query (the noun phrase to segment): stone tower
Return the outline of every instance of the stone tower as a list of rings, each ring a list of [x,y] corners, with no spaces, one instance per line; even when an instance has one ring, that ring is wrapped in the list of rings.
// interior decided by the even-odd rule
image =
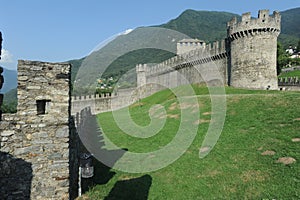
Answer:
[[[196,39],[182,39],[184,40],[180,40],[177,44],[177,55],[181,55],[189,52],[193,50],[205,48],[206,45],[204,41]]]
[[[6,152],[18,159],[28,164],[28,169],[21,166],[18,168],[11,167],[3,179],[0,180],[0,184],[7,185],[1,189],[0,194],[4,199],[21,199],[30,197],[30,199],[73,199],[77,196],[78,174],[78,163],[76,131],[70,113],[70,86],[71,68],[70,64],[64,63],[52,63],[20,60],[18,63],[18,104],[17,113],[5,116],[3,121],[0,125],[1,152]],[[20,176],[30,176],[26,179],[21,179],[16,182],[15,174],[23,174]]]
[[[138,64],[140,65],[136,65],[137,82],[137,87],[140,87],[146,84],[146,71],[147,65],[145,64]]]
[[[227,25],[227,29],[229,42],[230,59],[229,66],[229,85],[240,88],[265,89],[277,89],[278,87],[276,67],[277,38],[280,32],[280,27],[281,17],[278,12],[274,11],[272,16],[269,15],[269,10],[260,10],[257,18],[252,20],[249,12],[242,15],[242,21],[238,23],[236,18],[232,19]]]

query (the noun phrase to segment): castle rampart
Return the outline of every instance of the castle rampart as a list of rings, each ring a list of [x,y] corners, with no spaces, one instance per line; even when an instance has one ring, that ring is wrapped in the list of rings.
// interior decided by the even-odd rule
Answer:
[[[231,39],[235,39],[241,37],[253,34],[260,31],[269,32],[274,32],[278,34],[280,33],[280,26],[281,18],[279,12],[275,11],[274,11],[272,16],[269,15],[269,10],[260,10],[258,16],[258,18],[254,19],[251,18],[251,14],[250,12],[242,14],[242,18],[241,22],[237,22],[237,18],[234,18],[227,24],[228,28],[228,35]]]
[[[111,111],[125,107],[133,103],[139,99],[136,95],[135,90],[137,88],[129,88],[127,89],[119,89],[111,93],[99,94],[83,96],[73,96],[72,99],[72,115],[76,115],[76,113],[80,113],[80,111],[84,109],[89,107],[89,110],[90,108],[92,114],[94,114]]]
[[[229,85],[235,87],[244,88],[267,89],[277,89],[278,87],[276,65],[277,38],[280,32],[280,16],[278,12],[273,12],[273,16],[269,16],[269,10],[260,10],[257,19],[251,19],[250,13],[243,14],[241,23],[234,19],[228,23],[228,36],[230,43],[229,47],[230,49],[230,57],[231,61],[230,66],[231,75]]]
[[[164,88],[169,88],[176,87],[183,84],[198,83],[205,82],[202,76],[205,74],[209,74],[208,72],[211,64],[215,65],[219,69],[221,78],[220,82],[227,83],[227,64],[228,54],[226,50],[226,40],[218,41],[211,44],[207,44],[201,48],[197,48],[184,54],[180,54],[154,66],[141,65],[137,65],[137,69],[143,66],[144,73],[137,73],[137,80],[143,80],[143,83],[138,83],[139,86],[147,84],[152,84],[151,88],[153,89],[152,93],[160,90]],[[216,78],[214,75],[209,77],[205,77],[206,81],[212,79]]]
[[[252,19],[250,13],[246,13],[242,15],[242,21],[239,23],[235,17],[227,24],[227,38],[221,41],[217,41],[211,44],[196,45],[192,44],[189,48],[195,48],[190,51],[179,51],[178,55],[159,64],[145,68],[143,64],[143,73],[138,73],[138,86],[154,83],[166,87],[175,87],[183,84],[208,82],[218,78],[218,82],[240,88],[265,89],[278,89],[276,69],[276,56],[277,38],[280,32],[280,14],[274,10],[272,17],[269,14],[269,10],[260,10],[257,19]],[[219,77],[211,72],[213,66],[219,70]],[[179,42],[178,47],[184,46],[183,42]],[[154,90],[159,90],[163,87],[158,87]]]
[[[278,85],[280,90],[287,90],[296,91],[300,91],[300,78],[298,77],[286,77],[282,78],[279,78],[278,81]]]
[[[187,53],[193,50],[205,48],[205,44],[206,45],[204,41],[196,39],[184,39],[180,41],[177,44],[177,54],[180,55]]]

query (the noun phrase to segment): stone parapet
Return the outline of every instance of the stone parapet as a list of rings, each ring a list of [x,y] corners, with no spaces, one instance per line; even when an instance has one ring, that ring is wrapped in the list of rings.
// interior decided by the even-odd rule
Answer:
[[[275,11],[274,10],[273,15],[269,15],[269,10],[260,10],[258,14],[258,18],[255,19],[251,18],[251,14],[249,12],[242,15],[242,21],[238,22],[236,18],[233,18],[227,25],[228,34],[231,39],[237,39],[237,38],[255,34],[266,32],[274,33],[278,35],[279,35],[280,31],[281,16],[280,16],[279,12]]]

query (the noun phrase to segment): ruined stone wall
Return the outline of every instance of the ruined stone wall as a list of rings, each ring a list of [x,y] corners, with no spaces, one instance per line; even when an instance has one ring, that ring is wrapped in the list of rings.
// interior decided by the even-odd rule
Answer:
[[[237,23],[236,17],[228,23],[228,36],[230,40],[230,52],[231,64],[230,62],[231,74],[230,85],[234,87],[243,88],[266,89],[278,89],[276,65],[277,38],[280,32],[280,16],[278,12],[274,12],[273,16],[269,16],[269,10],[260,10],[257,19],[251,19],[250,13],[246,13],[242,15],[242,21]]]
[[[5,178],[0,180],[1,186],[6,186],[1,193],[3,199],[9,198],[16,199],[23,197],[25,199],[73,199],[77,196],[78,174],[78,166],[77,143],[78,139],[74,123],[70,117],[70,65],[59,63],[48,63],[32,61],[24,61],[20,60],[18,64],[18,110],[16,114],[4,116],[4,120],[0,124],[1,153],[7,153],[6,158],[10,157],[22,160],[26,168],[18,167],[10,167],[0,166],[4,169],[9,169],[5,175]],[[12,187],[10,183],[14,183],[15,178],[15,174],[20,174],[30,177],[19,183],[22,187]],[[11,158],[4,161],[5,165],[10,165]]]

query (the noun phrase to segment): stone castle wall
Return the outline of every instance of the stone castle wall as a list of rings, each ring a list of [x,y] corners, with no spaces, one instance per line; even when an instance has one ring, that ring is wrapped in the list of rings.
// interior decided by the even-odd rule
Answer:
[[[285,90],[296,91],[300,91],[300,78],[298,77],[287,77],[283,78],[279,78],[278,81],[278,86],[280,90]]]
[[[269,10],[260,10],[257,19],[252,19],[250,13],[246,13],[242,15],[242,21],[238,23],[236,18],[230,21],[227,28],[228,35],[226,39],[222,41],[196,48],[188,53],[181,54],[155,66],[137,65],[138,86],[155,83],[154,92],[166,87],[175,87],[183,84],[196,83],[200,83],[221,82],[237,88],[266,89],[278,89],[276,69],[276,61],[277,39],[280,32],[280,16],[278,12],[274,12],[272,17],[269,14]]]
[[[228,23],[228,37],[230,41],[230,52],[231,64],[230,62],[231,72],[230,85],[234,87],[262,89],[278,89],[276,66],[277,38],[280,32],[280,16],[278,12],[274,12],[273,16],[269,16],[269,10],[260,10],[257,19],[251,19],[250,13],[242,14],[242,22],[237,22],[236,17]]]
[[[221,41],[206,45],[202,48],[198,48],[185,54],[178,55],[159,64],[150,67],[145,64],[143,65],[137,65],[136,69],[137,73],[138,80],[143,80],[143,83],[139,82],[137,84],[140,88],[144,82],[151,85],[150,87],[154,90],[150,93],[156,92],[164,88],[171,88],[179,86],[184,84],[209,82],[216,81],[223,84],[226,84],[228,80],[227,70],[228,62],[227,43],[226,39]],[[220,74],[216,74],[212,69],[217,69]]]
[[[70,114],[70,65],[59,63],[49,63],[30,61],[19,61],[18,66],[18,110],[16,114],[8,115],[4,115],[3,120],[0,124],[1,156],[2,162],[0,166],[2,174],[0,181],[1,188],[0,195],[2,199],[73,199],[77,196],[78,174],[77,136],[75,126]],[[14,166],[11,161],[17,160],[22,165]],[[18,179],[15,174],[20,174]]]
[[[195,39],[184,39],[180,41],[177,44],[177,55],[180,55],[185,54],[189,52],[194,50],[199,49],[205,48],[205,44],[206,45],[204,41],[199,40]]]
[[[90,108],[92,114],[96,114],[110,111],[122,108],[127,106],[133,103],[139,99],[136,95],[136,88],[129,88],[127,89],[119,89],[113,93],[108,93],[99,95],[99,94],[95,95],[79,96],[73,96],[72,99],[72,115],[76,115],[76,113],[80,113],[81,111],[82,110],[86,108]]]

